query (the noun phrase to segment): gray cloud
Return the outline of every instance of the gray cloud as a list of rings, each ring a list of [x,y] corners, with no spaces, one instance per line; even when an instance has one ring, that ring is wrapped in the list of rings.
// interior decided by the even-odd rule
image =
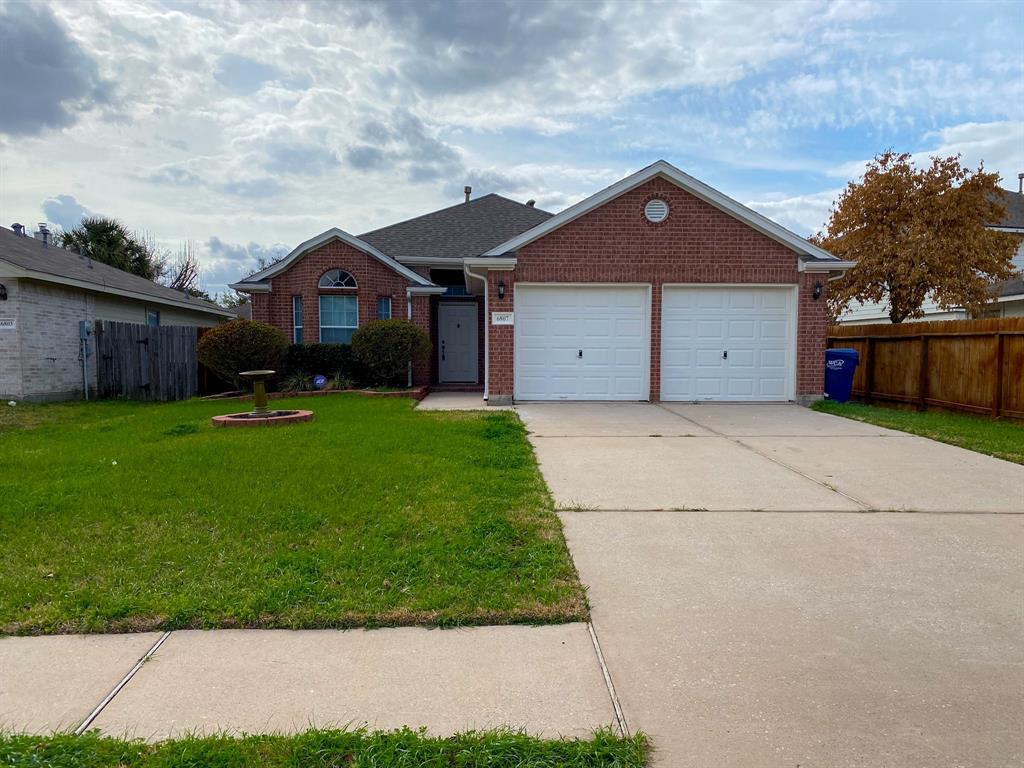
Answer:
[[[46,129],[64,127],[73,124],[81,113],[99,105],[111,103],[112,86],[100,77],[96,63],[57,21],[48,8],[39,4],[12,3],[0,5],[0,121],[0,132],[12,135],[34,135]]]
[[[246,180],[236,180],[220,184],[218,188],[223,192],[234,196],[253,199],[272,197],[284,191],[283,185],[275,179],[268,177]]]
[[[267,145],[266,150],[268,158],[263,167],[270,172],[315,175],[322,174],[339,164],[339,160],[333,151],[319,144],[302,142],[278,142]]]
[[[386,120],[370,120],[363,124],[357,134],[364,140],[349,147],[345,154],[345,160],[355,170],[368,170],[387,167],[404,170],[409,180],[415,183],[428,182],[462,173],[463,161],[458,151],[433,135],[421,119],[404,109],[394,109]]]
[[[196,186],[203,183],[199,176],[181,165],[168,165],[157,169],[141,178],[145,180],[154,183],[175,186]]]
[[[203,259],[204,266],[203,270],[204,282],[214,290],[221,291],[229,283],[235,282],[258,270],[261,264],[266,264],[279,260],[288,254],[292,248],[280,243],[268,245],[252,242],[245,244],[225,242],[216,236],[209,238],[205,244],[206,253]]]
[[[379,168],[386,164],[387,158],[385,152],[378,147],[363,144],[351,146],[345,153],[345,160],[353,169],[360,170],[369,170]]]
[[[92,211],[83,206],[71,195],[61,194],[43,201],[41,206],[46,219],[66,231],[73,229],[79,224],[84,217],[94,215]]]
[[[215,79],[227,88],[243,93],[250,93],[256,91],[266,82],[282,78],[282,72],[277,68],[237,54],[226,54],[221,56],[214,74]]]

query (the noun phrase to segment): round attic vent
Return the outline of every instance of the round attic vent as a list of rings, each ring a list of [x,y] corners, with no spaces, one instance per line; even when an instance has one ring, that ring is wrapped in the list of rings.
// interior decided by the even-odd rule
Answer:
[[[661,199],[655,198],[647,202],[644,208],[644,214],[648,221],[655,223],[661,223],[667,219],[669,212],[669,207],[666,201]]]

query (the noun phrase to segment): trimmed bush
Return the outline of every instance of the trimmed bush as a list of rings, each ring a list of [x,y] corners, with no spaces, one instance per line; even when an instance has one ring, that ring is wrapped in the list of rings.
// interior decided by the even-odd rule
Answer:
[[[266,369],[277,370],[288,347],[287,339],[276,327],[265,323],[243,319],[237,319],[207,331],[199,341],[197,352],[199,361],[227,381],[233,382],[236,388],[242,389],[244,382],[238,375],[241,371]]]
[[[346,344],[326,343],[290,344],[285,357],[284,368],[287,374],[305,373],[311,375],[321,374],[327,376],[342,372],[355,379],[355,369],[357,365],[351,346]]]
[[[353,334],[352,349],[358,361],[364,364],[372,384],[405,384],[409,363],[420,363],[430,356],[432,346],[426,333],[420,328],[407,320],[398,319],[371,321],[359,327]]]

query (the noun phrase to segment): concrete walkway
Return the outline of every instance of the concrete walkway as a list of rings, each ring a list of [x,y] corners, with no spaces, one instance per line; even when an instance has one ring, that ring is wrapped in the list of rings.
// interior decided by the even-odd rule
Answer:
[[[425,727],[437,735],[510,725],[543,736],[588,736],[595,728],[616,725],[614,708],[586,623],[538,627],[509,626],[446,630],[412,628],[340,631],[230,630],[88,636],[10,637],[0,639],[0,728],[41,733],[89,726],[110,734],[159,739],[194,732],[238,732],[299,731],[315,726],[367,725],[372,728]]]

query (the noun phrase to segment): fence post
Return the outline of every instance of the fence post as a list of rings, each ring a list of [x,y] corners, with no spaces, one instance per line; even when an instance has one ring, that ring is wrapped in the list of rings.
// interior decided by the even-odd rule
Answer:
[[[866,353],[865,386],[864,403],[869,404],[873,401],[874,378],[874,361],[875,339],[869,335],[866,341]]]
[[[918,406],[921,411],[926,410],[929,385],[928,354],[928,336],[923,334],[920,338],[921,347],[918,391]]]
[[[992,409],[994,417],[999,417],[1002,409],[1003,391],[1004,344],[1004,335],[996,330],[995,336],[996,346],[995,360],[993,405]]]

